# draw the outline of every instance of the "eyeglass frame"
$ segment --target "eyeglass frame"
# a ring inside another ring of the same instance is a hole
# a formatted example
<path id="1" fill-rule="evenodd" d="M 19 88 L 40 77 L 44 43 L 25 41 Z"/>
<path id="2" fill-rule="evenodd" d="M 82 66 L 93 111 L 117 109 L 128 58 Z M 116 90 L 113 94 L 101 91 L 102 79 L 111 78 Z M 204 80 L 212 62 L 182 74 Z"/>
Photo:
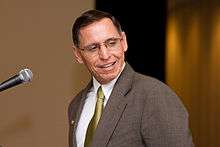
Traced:
<path id="1" fill-rule="evenodd" d="M 98 43 L 92 43 L 82 48 L 78 47 L 81 51 L 84 51 L 90 53 L 97 53 L 98 50 L 100 50 L 102 45 L 104 45 L 107 49 L 116 48 L 117 44 L 118 46 L 120 41 L 121 42 L 123 39 L 123 37 L 112 37 L 110 38 L 109 38 L 104 41 L 100 43 L 96 42 Z M 115 41 L 115 44 L 111 45 L 110 41 L 111 43 L 111 41 Z M 95 45 L 94 48 L 93 50 L 91 46 Z M 90 46 L 91 48 L 91 49 L 89 48 Z"/>

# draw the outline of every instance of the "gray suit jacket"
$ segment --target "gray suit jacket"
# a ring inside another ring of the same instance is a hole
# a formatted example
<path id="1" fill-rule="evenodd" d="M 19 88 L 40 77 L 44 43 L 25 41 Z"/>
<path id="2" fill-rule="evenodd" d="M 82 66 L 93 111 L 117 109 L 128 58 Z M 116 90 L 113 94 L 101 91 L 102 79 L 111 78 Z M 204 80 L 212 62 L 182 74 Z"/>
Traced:
<path id="1" fill-rule="evenodd" d="M 123 71 L 115 85 L 101 117 L 94 136 L 92 147 L 189 147 L 193 146 L 192 139 L 188 125 L 188 114 L 180 100 L 170 88 L 161 82 L 153 78 L 136 73 L 127 63 Z M 69 147 L 77 147 L 75 134 L 77 125 L 85 100 L 88 91 L 92 86 L 92 82 L 90 82 L 87 87 L 78 94 L 69 105 L 68 113 L 69 121 Z"/>

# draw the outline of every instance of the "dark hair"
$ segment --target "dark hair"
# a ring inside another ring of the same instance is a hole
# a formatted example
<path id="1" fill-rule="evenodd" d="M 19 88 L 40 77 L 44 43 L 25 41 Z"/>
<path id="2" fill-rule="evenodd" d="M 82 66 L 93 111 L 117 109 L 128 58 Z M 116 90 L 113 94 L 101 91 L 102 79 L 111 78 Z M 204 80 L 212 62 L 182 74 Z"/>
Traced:
<path id="1" fill-rule="evenodd" d="M 116 20 L 116 18 L 109 13 L 97 10 L 91 10 L 84 12 L 81 16 L 76 19 L 74 25 L 73 23 L 72 32 L 72 36 L 73 42 L 76 47 L 79 47 L 80 42 L 79 39 L 79 33 L 81 28 L 87 26 L 104 18 L 108 18 L 111 19 L 111 20 L 119 33 L 121 33 L 122 32 L 121 27 L 121 26 L 118 20 Z"/>

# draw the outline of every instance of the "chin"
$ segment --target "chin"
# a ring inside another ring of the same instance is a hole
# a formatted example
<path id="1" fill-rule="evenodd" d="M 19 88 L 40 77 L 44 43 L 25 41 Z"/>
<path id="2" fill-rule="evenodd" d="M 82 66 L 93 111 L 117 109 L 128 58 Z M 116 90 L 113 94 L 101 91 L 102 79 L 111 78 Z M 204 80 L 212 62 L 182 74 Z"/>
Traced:
<path id="1" fill-rule="evenodd" d="M 106 77 L 106 75 L 101 78 L 102 84 L 106 84 L 113 80 L 117 77 L 117 74 L 113 74 L 115 75 L 107 75 Z"/>

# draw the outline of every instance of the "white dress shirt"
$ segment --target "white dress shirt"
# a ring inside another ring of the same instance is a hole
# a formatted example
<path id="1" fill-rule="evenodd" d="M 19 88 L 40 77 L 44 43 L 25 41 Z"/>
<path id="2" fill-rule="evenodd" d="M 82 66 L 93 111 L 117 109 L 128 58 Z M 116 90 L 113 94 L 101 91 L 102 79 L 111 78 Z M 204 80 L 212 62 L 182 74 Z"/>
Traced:
<path id="1" fill-rule="evenodd" d="M 89 123 L 93 116 L 95 110 L 96 100 L 96 94 L 99 87 L 101 85 L 102 87 L 103 92 L 105 96 L 104 104 L 104 108 L 105 107 L 107 103 L 112 91 L 115 84 L 118 78 L 121 73 L 119 73 L 117 77 L 108 83 L 104 85 L 102 85 L 93 77 L 93 86 L 89 91 L 86 98 L 80 118 L 78 124 L 76 131 L 76 137 L 77 147 L 84 147 L 84 143 L 86 135 L 86 133 Z M 125 62 L 122 69 L 122 72 L 125 66 Z M 74 135 L 73 137 L 75 137 Z"/>

